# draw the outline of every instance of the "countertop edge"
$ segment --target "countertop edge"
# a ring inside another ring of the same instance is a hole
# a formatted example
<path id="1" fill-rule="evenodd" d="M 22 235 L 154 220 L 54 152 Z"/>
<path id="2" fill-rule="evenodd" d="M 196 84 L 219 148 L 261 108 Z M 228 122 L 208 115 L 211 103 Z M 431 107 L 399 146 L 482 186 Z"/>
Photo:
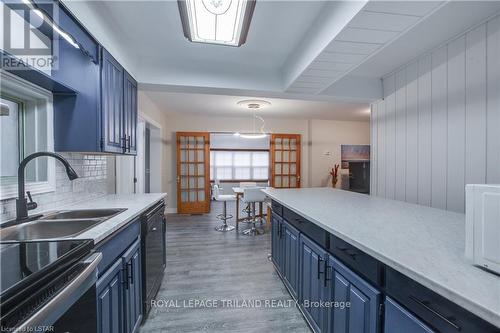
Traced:
<path id="1" fill-rule="evenodd" d="M 110 236 L 121 229 L 125 227 L 131 222 L 137 218 L 148 209 L 154 206 L 158 201 L 163 200 L 167 197 L 167 193 L 158 193 L 158 198 L 152 199 L 150 203 L 146 205 L 131 216 L 124 219 L 120 222 L 109 227 L 107 231 L 103 232 L 97 236 L 88 235 L 88 233 L 91 233 L 93 229 L 97 228 L 102 227 L 102 225 L 98 225 L 92 228 L 77 236 L 73 237 L 73 239 L 92 239 L 95 247 L 104 241 Z M 119 217 L 118 214 L 114 219 Z M 106 223 L 107 221 L 103 222 Z"/>
<path id="2" fill-rule="evenodd" d="M 272 199 L 277 201 L 285 207 L 302 216 L 315 224 L 325 230 L 347 242 L 365 252 L 376 259 L 414 280 L 445 298 L 467 310 L 493 325 L 500 327 L 500 315 L 491 311 L 480 304 L 471 301 L 440 284 L 438 284 L 417 273 L 386 257 L 364 245 L 322 223 L 286 203 L 278 198 L 267 189 L 262 189 L 263 192 Z"/>

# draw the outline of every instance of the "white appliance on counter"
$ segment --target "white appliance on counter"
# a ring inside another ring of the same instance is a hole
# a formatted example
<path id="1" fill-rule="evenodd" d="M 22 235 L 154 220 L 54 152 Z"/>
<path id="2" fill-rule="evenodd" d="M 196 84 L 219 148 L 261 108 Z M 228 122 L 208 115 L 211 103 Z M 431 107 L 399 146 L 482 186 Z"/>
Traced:
<path id="1" fill-rule="evenodd" d="M 466 257 L 473 261 L 474 265 L 483 267 L 500 275 L 500 185 L 471 184 L 466 186 Z"/>

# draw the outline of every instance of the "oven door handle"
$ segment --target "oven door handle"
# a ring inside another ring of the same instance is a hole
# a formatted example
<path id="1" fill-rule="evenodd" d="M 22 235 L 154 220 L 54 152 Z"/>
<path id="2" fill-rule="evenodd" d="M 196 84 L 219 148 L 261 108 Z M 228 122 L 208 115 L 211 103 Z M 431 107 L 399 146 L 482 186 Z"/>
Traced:
<path id="1" fill-rule="evenodd" d="M 28 332 L 36 327 L 48 326 L 53 324 L 59 317 L 59 315 L 54 315 L 59 313 L 62 306 L 66 305 L 67 307 L 64 312 L 73 304 L 77 301 L 76 296 L 80 297 L 97 280 L 96 268 L 102 259 L 102 254 L 99 252 L 94 253 L 80 263 L 86 266 L 71 282 L 35 313 L 15 328 L 14 332 Z"/>

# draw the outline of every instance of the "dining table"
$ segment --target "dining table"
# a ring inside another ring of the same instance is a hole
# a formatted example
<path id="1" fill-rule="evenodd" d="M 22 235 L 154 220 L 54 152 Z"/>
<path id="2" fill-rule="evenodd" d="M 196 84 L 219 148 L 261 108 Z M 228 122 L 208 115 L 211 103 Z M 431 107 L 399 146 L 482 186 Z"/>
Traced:
<path id="1" fill-rule="evenodd" d="M 238 230 L 238 224 L 249 219 L 249 216 L 244 217 L 240 217 L 240 200 L 243 196 L 244 194 L 244 188 L 246 187 L 232 187 L 232 189 L 236 196 L 236 212 L 235 217 L 236 223 L 236 227 Z M 264 216 L 263 210 L 264 202 L 259 202 L 259 213 L 255 216 L 258 217 L 263 218 Z M 269 187 L 261 187 L 261 189 L 269 189 Z"/>

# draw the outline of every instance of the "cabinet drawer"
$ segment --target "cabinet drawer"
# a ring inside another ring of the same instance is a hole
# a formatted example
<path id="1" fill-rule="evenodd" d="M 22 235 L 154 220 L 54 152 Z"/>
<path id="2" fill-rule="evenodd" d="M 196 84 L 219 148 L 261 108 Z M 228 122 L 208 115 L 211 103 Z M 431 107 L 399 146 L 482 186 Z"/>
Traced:
<path id="1" fill-rule="evenodd" d="M 138 219 L 124 229 L 115 233 L 110 236 L 103 242 L 98 245 L 96 251 L 102 252 L 103 258 L 99 264 L 98 267 L 99 276 L 119 258 L 125 251 L 137 238 L 140 233 L 140 224 Z"/>
<path id="2" fill-rule="evenodd" d="M 372 283 L 380 287 L 383 285 L 383 277 L 384 265 L 372 257 L 357 248 L 337 237 L 330 234 L 329 251 L 332 254 L 353 270 L 367 279 Z"/>
<path id="3" fill-rule="evenodd" d="M 273 200 L 272 199 L 271 207 L 273 212 L 279 215 L 279 216 L 283 216 L 283 206 L 279 203 Z"/>
<path id="4" fill-rule="evenodd" d="M 401 332 L 410 333 L 435 333 L 435 332 L 413 315 L 388 296 L 385 301 L 385 318 L 384 333 L 397 333 Z"/>
<path id="5" fill-rule="evenodd" d="M 327 250 L 329 241 L 328 234 L 325 230 L 296 213 L 285 207 L 283 209 L 283 218 L 290 224 L 306 235 Z"/>
<path id="6" fill-rule="evenodd" d="M 386 268 L 386 293 L 408 309 L 433 329 L 442 333 L 473 332 L 491 333 L 500 331 L 499 329 L 450 301 L 393 269 L 388 267 Z"/>

